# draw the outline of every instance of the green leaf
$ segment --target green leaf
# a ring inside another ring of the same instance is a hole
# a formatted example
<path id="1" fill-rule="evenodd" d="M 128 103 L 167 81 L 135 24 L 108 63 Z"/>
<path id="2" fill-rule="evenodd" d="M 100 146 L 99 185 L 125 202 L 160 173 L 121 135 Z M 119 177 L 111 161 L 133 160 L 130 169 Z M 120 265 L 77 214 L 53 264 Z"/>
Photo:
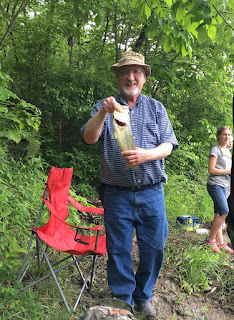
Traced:
<path id="1" fill-rule="evenodd" d="M 185 13 L 185 9 L 183 5 L 181 3 L 178 9 L 177 8 L 176 17 L 177 21 L 181 21 L 183 18 Z"/>
<path id="2" fill-rule="evenodd" d="M 221 24 L 222 22 L 223 24 L 223 18 L 219 15 L 217 15 L 216 18 L 217 22 Z"/>
<path id="3" fill-rule="evenodd" d="M 167 34 L 166 36 L 164 36 L 162 40 L 163 44 L 163 49 L 164 47 L 165 52 L 169 52 L 170 50 L 170 45 L 171 41 L 170 43 L 170 38 Z"/>
<path id="4" fill-rule="evenodd" d="M 207 33 L 204 27 L 202 28 L 200 28 L 198 32 L 198 41 L 201 43 L 203 43 L 208 39 L 207 34 Z"/>
<path id="5" fill-rule="evenodd" d="M 209 27 L 208 25 L 208 32 L 207 33 L 208 35 L 211 39 L 212 40 L 214 41 L 216 37 L 216 27 L 214 25 L 210 25 Z"/>
<path id="6" fill-rule="evenodd" d="M 156 36 L 157 34 L 157 30 L 154 28 L 151 29 L 150 27 L 150 30 L 147 31 L 147 34 L 148 38 L 152 38 Z"/>
<path id="7" fill-rule="evenodd" d="M 98 14 L 95 18 L 95 24 L 98 26 L 100 26 L 102 22 L 102 18 L 101 15 Z"/>
<path id="8" fill-rule="evenodd" d="M 202 22 L 193 22 L 188 29 L 189 32 L 194 32 L 198 27 L 201 23 Z"/>
<path id="9" fill-rule="evenodd" d="M 152 6 L 154 7 L 154 11 L 159 17 L 164 18 L 165 16 L 163 9 L 161 6 L 156 4 L 157 6 L 156 7 Z"/>
<path id="10" fill-rule="evenodd" d="M 15 308 L 16 305 L 15 300 L 12 300 L 11 305 L 10 303 L 10 308 L 11 310 Z"/>
<path id="11" fill-rule="evenodd" d="M 5 210 L 7 211 L 3 211 L 1 214 L 1 217 L 4 218 L 5 218 L 13 213 L 12 212 L 11 210 Z"/>
<path id="12" fill-rule="evenodd" d="M 0 113 L 7 113 L 8 112 L 8 108 L 3 106 L 0 106 Z"/>
<path id="13" fill-rule="evenodd" d="M 17 242 L 15 236 L 13 236 L 12 240 L 9 247 L 10 252 L 12 252 L 16 251 L 17 247 L 18 247 Z"/>
<path id="14" fill-rule="evenodd" d="M 181 50 L 182 56 L 183 57 L 185 57 L 187 54 L 188 53 L 183 43 Z"/>
<path id="15" fill-rule="evenodd" d="M 19 143 L 22 137 L 20 132 L 17 130 L 10 130 L 4 135 L 9 139 L 15 141 L 17 143 Z"/>
<path id="16" fill-rule="evenodd" d="M 168 5 L 169 6 L 171 7 L 172 6 L 172 2 L 174 1 L 171 0 L 165 0 L 165 1 Z"/>
<path id="17" fill-rule="evenodd" d="M 147 3 L 145 3 L 145 11 L 147 18 L 148 20 L 151 15 L 151 9 Z"/>
<path id="18" fill-rule="evenodd" d="M 192 59 L 192 50 L 191 46 L 188 46 L 188 51 L 190 59 Z"/>
<path id="19" fill-rule="evenodd" d="M 18 248 L 17 251 L 18 252 L 23 253 L 27 253 L 28 251 L 26 249 L 22 248 Z"/>
<path id="20" fill-rule="evenodd" d="M 139 6 L 142 1 L 140 0 L 133 0 L 130 2 L 130 6 L 133 8 L 135 8 L 139 7 Z"/>
<path id="21" fill-rule="evenodd" d="M 164 21 L 165 20 L 161 18 L 157 21 L 159 21 L 159 24 L 163 30 L 167 25 L 168 24 Z"/>
<path id="22" fill-rule="evenodd" d="M 178 38 L 175 42 L 174 46 L 173 44 L 175 51 L 176 49 L 176 53 L 179 53 L 181 51 L 181 47 L 182 43 L 181 42 L 181 38 Z"/>
<path id="23" fill-rule="evenodd" d="M 225 10 L 228 4 L 229 0 L 223 0 L 223 9 Z"/>
<path id="24" fill-rule="evenodd" d="M 188 33 L 186 30 L 182 32 L 181 35 L 184 40 L 185 40 L 186 46 L 188 45 L 188 40 L 189 42 L 188 38 L 189 40 Z"/>
<path id="25" fill-rule="evenodd" d="M 208 6 L 204 6 L 203 9 L 203 13 L 205 18 L 210 17 L 211 13 L 211 10 L 209 6 L 207 5 Z"/>
<path id="26" fill-rule="evenodd" d="M 171 23 L 169 24 L 171 28 L 173 31 L 174 36 L 177 38 L 179 36 L 180 32 L 180 30 L 177 25 L 176 21 L 171 21 L 173 22 L 169 22 Z"/>
<path id="27" fill-rule="evenodd" d="M 1 101 L 5 101 L 11 97 L 15 99 L 18 99 L 18 96 L 6 88 L 0 87 L 0 99 Z"/>
<path id="28" fill-rule="evenodd" d="M 203 20 L 204 18 L 204 16 L 202 12 L 196 12 L 195 15 L 192 20 L 194 22 L 198 22 Z"/>

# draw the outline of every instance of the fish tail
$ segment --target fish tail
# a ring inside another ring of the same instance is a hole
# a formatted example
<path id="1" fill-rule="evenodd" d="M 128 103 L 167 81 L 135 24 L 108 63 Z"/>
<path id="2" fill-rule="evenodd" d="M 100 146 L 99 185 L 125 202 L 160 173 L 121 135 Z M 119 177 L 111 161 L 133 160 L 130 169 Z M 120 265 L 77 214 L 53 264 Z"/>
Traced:
<path id="1" fill-rule="evenodd" d="M 125 170 L 133 169 L 135 171 L 139 171 L 139 166 L 137 165 L 131 165 L 127 164 Z"/>

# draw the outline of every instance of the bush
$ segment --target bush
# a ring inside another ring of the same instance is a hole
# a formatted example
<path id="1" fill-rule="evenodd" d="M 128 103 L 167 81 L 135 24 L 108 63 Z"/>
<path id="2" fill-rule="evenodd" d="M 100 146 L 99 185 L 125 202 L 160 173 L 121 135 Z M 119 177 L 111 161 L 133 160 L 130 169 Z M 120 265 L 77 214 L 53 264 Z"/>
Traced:
<path id="1" fill-rule="evenodd" d="M 213 220 L 213 204 L 208 193 L 206 189 L 206 182 L 204 179 L 200 182 L 192 181 L 184 175 L 173 175 L 169 174 L 168 177 L 168 182 L 164 185 L 166 206 L 169 221 L 176 221 L 177 216 L 183 215 L 196 216 L 200 218 L 202 223 Z"/>

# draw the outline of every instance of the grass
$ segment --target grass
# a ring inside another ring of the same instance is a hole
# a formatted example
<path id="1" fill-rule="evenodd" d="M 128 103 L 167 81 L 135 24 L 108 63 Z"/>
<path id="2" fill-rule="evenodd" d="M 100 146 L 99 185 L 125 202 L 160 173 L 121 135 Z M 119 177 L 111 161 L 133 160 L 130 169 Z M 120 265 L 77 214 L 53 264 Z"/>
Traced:
<path id="1" fill-rule="evenodd" d="M 217 255 L 203 245 L 201 239 L 193 232 L 183 232 L 182 235 L 170 224 L 170 234 L 166 243 L 165 254 L 164 269 L 169 271 L 172 279 L 180 285 L 181 292 L 188 295 L 197 294 L 208 293 L 212 292 L 213 296 L 224 303 L 231 302 L 231 297 L 234 291 L 234 274 L 229 255 L 225 254 Z M 102 258 L 97 262 L 96 275 L 94 281 L 94 285 L 90 294 L 86 292 L 83 296 L 75 317 L 70 316 L 67 312 L 55 284 L 52 280 L 47 280 L 30 289 L 23 293 L 19 293 L 10 283 L 4 285 L 4 296 L 1 303 L 1 320 L 16 319 L 23 319 L 27 320 L 32 318 L 39 319 L 77 319 L 77 316 L 81 316 L 89 307 L 96 304 L 104 298 L 109 296 L 110 292 L 107 286 L 105 265 L 106 263 L 106 258 Z M 74 303 L 78 290 L 76 283 L 79 282 L 73 267 L 67 271 L 63 271 L 58 277 L 69 303 Z M 188 307 L 184 304 L 184 311 Z M 179 302 L 183 305 L 183 301 Z"/>
<path id="2" fill-rule="evenodd" d="M 0 236 L 1 257 L 0 268 L 0 316 L 1 320 L 39 319 L 47 320 L 76 319 L 86 311 L 88 307 L 96 304 L 104 298 L 111 295 L 106 280 L 106 259 L 102 258 L 97 261 L 96 275 L 92 292 L 84 294 L 75 317 L 70 316 L 64 306 L 56 286 L 53 281 L 47 280 L 21 294 L 15 284 L 20 264 L 30 236 L 29 227 L 37 213 L 38 196 L 43 192 L 43 180 L 45 176 L 40 163 L 33 162 L 26 166 L 22 164 L 14 164 L 14 175 L 10 169 L 12 165 L 7 169 L 7 164 L 3 156 L 0 166 L 2 174 L 2 188 L 0 192 Z M 224 306 L 232 303 L 231 298 L 234 292 L 234 270 L 231 257 L 224 254 L 217 255 L 203 245 L 204 239 L 194 232 L 187 232 L 176 225 L 176 218 L 180 215 L 194 215 L 200 218 L 202 224 L 213 221 L 213 206 L 206 190 L 205 183 L 191 181 L 181 176 L 170 176 L 169 181 L 165 186 L 165 195 L 170 232 L 165 248 L 165 256 L 162 277 L 167 277 L 179 285 L 180 291 L 187 296 L 192 295 L 210 294 Z M 75 300 L 78 288 L 76 284 L 78 280 L 73 268 L 70 268 L 66 274 L 65 270 L 58 276 L 70 304 Z M 71 212 L 76 224 L 80 222 L 75 212 Z M 185 301 L 176 300 L 186 308 Z M 207 319 L 205 313 L 203 319 Z"/>

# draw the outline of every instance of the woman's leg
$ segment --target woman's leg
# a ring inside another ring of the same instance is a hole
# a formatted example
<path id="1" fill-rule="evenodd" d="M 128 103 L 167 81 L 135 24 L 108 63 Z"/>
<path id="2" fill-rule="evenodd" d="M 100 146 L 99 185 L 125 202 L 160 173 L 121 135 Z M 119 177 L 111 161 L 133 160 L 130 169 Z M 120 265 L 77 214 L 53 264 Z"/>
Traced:
<path id="1" fill-rule="evenodd" d="M 219 213 L 216 213 L 214 217 L 212 228 L 209 235 L 208 240 L 212 241 L 216 239 L 217 243 L 223 243 L 223 239 L 222 228 L 223 223 L 225 223 L 225 220 L 227 216 L 227 214 L 221 215 L 220 217 Z"/>

